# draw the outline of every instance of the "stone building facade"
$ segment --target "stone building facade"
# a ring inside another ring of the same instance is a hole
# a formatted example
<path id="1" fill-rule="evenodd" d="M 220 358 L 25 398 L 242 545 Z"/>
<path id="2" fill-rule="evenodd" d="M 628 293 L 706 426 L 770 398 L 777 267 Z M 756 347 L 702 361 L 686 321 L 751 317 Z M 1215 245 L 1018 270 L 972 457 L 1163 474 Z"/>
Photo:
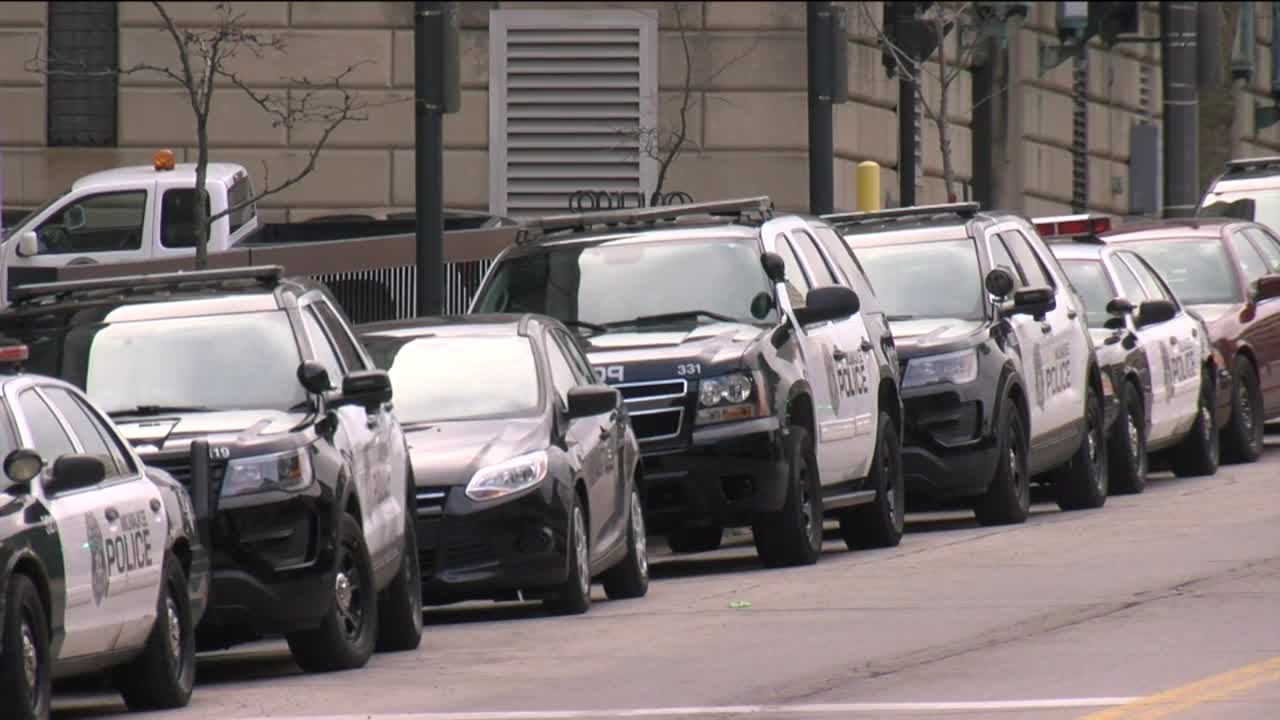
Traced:
<path id="1" fill-rule="evenodd" d="M 672 3 L 463 2 L 460 7 L 461 110 L 445 119 L 446 205 L 519 215 L 560 202 L 573 188 L 651 189 L 657 166 L 637 145 L 648 131 L 679 127 L 686 93 L 686 42 L 693 69 L 688 78 L 687 147 L 671 164 L 664 189 L 685 191 L 698 199 L 768 193 L 781 207 L 807 207 L 806 60 L 803 2 L 676 2 Z M 261 90 L 290 92 L 291 77 L 321 78 L 348 65 L 358 65 L 349 82 L 371 106 L 368 120 L 336 131 L 311 177 L 261 203 L 268 217 L 296 220 L 337 212 L 382 213 L 411 210 L 414 196 L 412 2 L 245 2 L 232 5 L 254 29 L 283 36 L 288 52 L 259 60 L 241 57 L 237 69 Z M 5 206 L 36 206 L 86 172 L 118 165 L 148 163 L 155 148 L 168 147 L 194 158 L 192 112 L 171 82 L 158 76 L 128 75 L 118 79 L 114 128 L 99 147 L 51 143 L 48 78 L 28 70 L 28 61 L 49 45 L 50 2 L 0 2 L 0 189 Z M 1039 44 L 1055 42 L 1052 3 L 1035 3 L 1032 15 L 1009 37 L 1009 90 L 993 147 L 973 148 L 969 128 L 973 100 L 967 73 L 951 87 L 952 158 L 959 178 L 969 180 L 972 153 L 994 153 L 999 205 L 1035 214 L 1069 211 L 1072 189 L 1072 65 L 1068 62 L 1047 73 L 1038 72 Z M 1130 128 L 1138 121 L 1160 122 L 1159 45 L 1148 43 L 1088 52 L 1088 207 L 1096 211 L 1127 212 Z M 883 164 L 882 187 L 887 202 L 896 203 L 897 82 L 886 78 L 875 36 L 882 3 L 848 2 L 850 102 L 835 108 L 835 204 L 852 208 L 856 163 L 869 159 Z M 210 130 L 213 159 L 243 162 L 258 179 L 284 177 L 316 138 L 316 128 L 282 129 L 234 87 L 219 88 Z M 173 63 L 173 45 L 150 2 L 120 2 L 116 10 L 120 65 Z M 1251 87 L 1238 92 L 1233 154 L 1278 153 L 1280 130 L 1252 131 L 1252 102 L 1270 91 L 1268 4 L 1258 3 L 1258 69 Z M 923 127 L 923 174 L 917 202 L 943 201 L 937 128 L 927 119 Z M 210 21 L 215 3 L 168 3 L 178 24 L 197 26 Z M 1142 35 L 1158 33 L 1155 5 L 1143 3 Z"/>

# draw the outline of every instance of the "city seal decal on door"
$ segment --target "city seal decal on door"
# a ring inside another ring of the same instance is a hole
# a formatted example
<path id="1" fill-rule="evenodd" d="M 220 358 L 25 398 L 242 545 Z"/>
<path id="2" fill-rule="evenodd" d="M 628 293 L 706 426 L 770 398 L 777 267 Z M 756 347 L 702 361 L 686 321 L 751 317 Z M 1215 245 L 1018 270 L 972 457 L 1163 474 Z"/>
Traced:
<path id="1" fill-rule="evenodd" d="M 92 592 L 95 605 L 99 605 L 109 592 L 110 580 L 105 549 L 105 539 L 95 516 L 91 513 L 84 513 L 87 538 L 86 549 L 90 552 Z"/>

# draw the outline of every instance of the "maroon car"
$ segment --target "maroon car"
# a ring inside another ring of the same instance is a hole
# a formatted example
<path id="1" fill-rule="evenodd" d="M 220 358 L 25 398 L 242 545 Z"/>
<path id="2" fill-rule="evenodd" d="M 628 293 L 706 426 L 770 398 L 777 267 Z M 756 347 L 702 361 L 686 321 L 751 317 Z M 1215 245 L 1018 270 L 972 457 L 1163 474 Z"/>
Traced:
<path id="1" fill-rule="evenodd" d="M 1262 452 L 1264 423 L 1280 415 L 1280 238 L 1258 223 L 1226 218 L 1201 218 L 1125 226 L 1099 236 L 1106 243 L 1125 243 L 1154 266 L 1180 301 L 1205 320 L 1214 348 L 1214 371 L 1218 374 L 1217 417 L 1222 434 L 1223 461 L 1248 463 L 1258 458 Z"/>

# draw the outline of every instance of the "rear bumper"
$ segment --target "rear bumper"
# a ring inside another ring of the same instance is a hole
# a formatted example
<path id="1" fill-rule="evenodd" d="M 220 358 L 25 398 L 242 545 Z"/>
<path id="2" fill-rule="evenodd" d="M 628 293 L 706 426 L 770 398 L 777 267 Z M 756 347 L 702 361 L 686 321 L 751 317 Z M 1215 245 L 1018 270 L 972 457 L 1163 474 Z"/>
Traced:
<path id="1" fill-rule="evenodd" d="M 785 502 L 789 474 L 784 449 L 785 431 L 777 418 L 769 417 L 694 430 L 690 447 L 678 452 L 644 454 L 640 485 L 645 502 L 645 517 L 649 530 L 658 534 L 688 526 L 713 525 L 728 527 L 749 525 L 757 513 L 779 510 Z"/>

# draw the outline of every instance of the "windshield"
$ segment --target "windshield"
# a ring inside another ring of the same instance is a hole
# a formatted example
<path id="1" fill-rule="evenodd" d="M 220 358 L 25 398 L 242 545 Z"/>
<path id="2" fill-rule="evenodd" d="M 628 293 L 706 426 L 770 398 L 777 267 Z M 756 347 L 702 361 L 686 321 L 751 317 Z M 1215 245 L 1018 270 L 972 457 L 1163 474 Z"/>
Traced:
<path id="1" fill-rule="evenodd" d="M 1135 250 L 1154 267 L 1181 303 L 1191 305 L 1239 302 L 1240 298 L 1236 280 L 1222 242 L 1216 239 L 1174 239 L 1147 241 L 1135 243 Z"/>
<path id="2" fill-rule="evenodd" d="M 8 238 L 18 227 L 24 224 L 27 220 L 38 216 L 55 203 L 71 192 L 68 188 L 66 191 L 57 194 L 38 207 L 17 217 L 10 222 L 5 220 L 5 214 L 0 214 L 0 240 Z M 17 213 L 11 212 L 6 215 L 13 215 Z"/>
<path id="3" fill-rule="evenodd" d="M 888 245 L 859 245 L 855 249 L 885 311 L 894 320 L 936 318 L 980 320 L 984 317 L 984 296 L 976 247 L 972 239 L 961 239 Z"/>
<path id="4" fill-rule="evenodd" d="M 429 422 L 527 414 L 539 407 L 539 384 L 533 348 L 527 337 L 443 337 L 389 338 L 364 337 L 365 344 L 378 367 L 387 370 L 392 382 L 397 417 L 405 426 Z"/>
<path id="5" fill-rule="evenodd" d="M 549 315 L 569 324 L 587 323 L 598 326 L 622 326 L 650 316 L 699 313 L 667 320 L 671 322 L 703 322 L 718 316 L 749 324 L 777 322 L 776 310 L 772 306 L 772 288 L 761 264 L 759 247 L 753 239 L 700 238 L 680 241 L 619 242 L 596 245 L 551 246 L 536 254 L 506 259 L 499 263 L 477 300 L 473 311 L 507 313 L 534 312 Z"/>
<path id="6" fill-rule="evenodd" d="M 1111 317 L 1106 311 L 1106 307 L 1117 294 L 1101 262 L 1097 260 L 1059 260 L 1071 284 L 1082 297 L 1085 303 L 1088 326 L 1092 328 L 1103 328 L 1107 320 Z M 1138 303 L 1142 298 L 1129 298 Z"/>
<path id="7" fill-rule="evenodd" d="M 1206 196 L 1198 215 L 1209 217 L 1230 217 L 1254 221 L 1269 228 L 1274 232 L 1280 232 L 1280 189 L 1254 189 L 1222 192 L 1212 192 Z"/>
<path id="8" fill-rule="evenodd" d="M 269 409 L 287 411 L 302 406 L 308 399 L 296 376 L 301 357 L 286 313 L 281 310 L 224 315 L 113 322 L 74 328 L 67 337 L 66 355 L 72 382 L 84 388 L 93 401 L 108 413 L 126 414 L 140 407 L 206 409 L 210 410 Z M 88 359 L 70 363 L 72 356 Z"/>

